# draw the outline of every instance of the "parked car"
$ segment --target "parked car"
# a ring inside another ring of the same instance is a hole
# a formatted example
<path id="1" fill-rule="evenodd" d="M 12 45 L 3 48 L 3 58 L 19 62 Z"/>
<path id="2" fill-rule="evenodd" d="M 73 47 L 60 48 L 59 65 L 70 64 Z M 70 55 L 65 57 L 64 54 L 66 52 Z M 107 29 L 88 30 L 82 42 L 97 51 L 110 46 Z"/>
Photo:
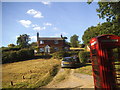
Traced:
<path id="1" fill-rule="evenodd" d="M 76 67 L 79 67 L 80 66 L 80 62 L 78 58 L 70 57 L 64 57 L 62 60 L 61 65 L 62 69 L 64 67 L 74 67 L 72 68 Z"/>

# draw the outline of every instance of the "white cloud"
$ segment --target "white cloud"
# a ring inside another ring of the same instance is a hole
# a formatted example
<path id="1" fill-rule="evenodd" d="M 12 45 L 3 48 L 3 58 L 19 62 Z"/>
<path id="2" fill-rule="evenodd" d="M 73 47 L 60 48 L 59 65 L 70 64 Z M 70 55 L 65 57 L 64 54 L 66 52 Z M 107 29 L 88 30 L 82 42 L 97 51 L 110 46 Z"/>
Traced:
<path id="1" fill-rule="evenodd" d="M 19 23 L 23 25 L 23 26 L 27 28 L 31 26 L 30 25 L 33 23 L 29 20 L 20 20 Z"/>
<path id="2" fill-rule="evenodd" d="M 45 27 L 35 26 L 37 27 L 33 27 L 33 30 L 38 30 L 36 31 L 44 30 L 47 28 Z"/>
<path id="3" fill-rule="evenodd" d="M 53 30 L 58 30 L 58 28 L 57 27 L 53 27 Z"/>
<path id="4" fill-rule="evenodd" d="M 43 14 L 39 11 L 33 10 L 35 9 L 31 9 L 27 11 L 27 14 L 33 15 L 33 17 L 38 18 L 42 18 L 45 17 L 41 15 Z"/>
<path id="5" fill-rule="evenodd" d="M 50 5 L 51 4 L 50 1 L 41 1 L 41 3 L 43 3 L 45 5 Z"/>
<path id="6" fill-rule="evenodd" d="M 39 26 L 36 24 L 32 24 L 32 26 L 33 28 Z"/>
<path id="7" fill-rule="evenodd" d="M 67 35 L 69 34 L 65 32 L 61 32 L 62 35 Z"/>
<path id="8" fill-rule="evenodd" d="M 44 23 L 44 25 L 48 26 L 52 26 L 52 24 L 47 22 L 48 23 Z"/>
<path id="9" fill-rule="evenodd" d="M 30 36 L 31 40 L 35 40 L 36 41 L 37 40 L 37 36 L 31 36 L 31 38 Z"/>

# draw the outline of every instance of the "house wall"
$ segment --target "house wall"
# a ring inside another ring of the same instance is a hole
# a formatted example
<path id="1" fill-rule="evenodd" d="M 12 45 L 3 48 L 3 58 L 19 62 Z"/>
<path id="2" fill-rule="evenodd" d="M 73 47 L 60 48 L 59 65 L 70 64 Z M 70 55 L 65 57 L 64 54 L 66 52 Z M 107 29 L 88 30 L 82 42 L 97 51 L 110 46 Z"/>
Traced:
<path id="1" fill-rule="evenodd" d="M 38 40 L 38 46 L 39 48 L 43 48 L 47 45 L 51 46 L 50 47 L 50 52 L 54 52 L 57 51 L 62 50 L 65 44 L 66 43 L 62 40 L 58 40 L 58 44 L 56 44 L 55 45 L 54 40 L 43 40 L 44 42 L 44 44 L 40 44 L 40 40 Z M 58 50 L 55 50 L 55 48 L 58 48 Z"/>

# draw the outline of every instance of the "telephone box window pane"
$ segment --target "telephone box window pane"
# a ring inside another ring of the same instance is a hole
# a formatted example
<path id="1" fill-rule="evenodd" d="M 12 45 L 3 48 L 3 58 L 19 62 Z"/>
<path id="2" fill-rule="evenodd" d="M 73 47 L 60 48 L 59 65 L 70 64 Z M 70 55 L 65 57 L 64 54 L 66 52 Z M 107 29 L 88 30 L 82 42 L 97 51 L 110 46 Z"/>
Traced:
<path id="1" fill-rule="evenodd" d="M 116 74 L 116 83 L 119 84 L 120 84 L 120 47 L 116 48 L 114 48 L 113 51 L 113 56 L 115 66 L 114 64 L 114 66 Z M 120 87 L 120 85 L 117 86 Z"/>
<path id="2" fill-rule="evenodd" d="M 96 53 L 96 49 L 93 49 L 92 52 L 93 55 L 96 55 L 97 51 Z"/>
<path id="3" fill-rule="evenodd" d="M 96 81 L 95 83 L 97 87 L 101 87 L 101 81 L 99 76 L 96 76 L 94 77 Z"/>
<path id="4" fill-rule="evenodd" d="M 99 76 L 99 71 L 94 71 L 96 70 L 93 71 L 95 75 Z"/>
<path id="5" fill-rule="evenodd" d="M 99 70 L 99 65 L 94 65 L 93 68 L 95 70 Z"/>
<path id="6" fill-rule="evenodd" d="M 97 56 L 92 56 L 92 60 L 94 64 L 98 64 Z"/>

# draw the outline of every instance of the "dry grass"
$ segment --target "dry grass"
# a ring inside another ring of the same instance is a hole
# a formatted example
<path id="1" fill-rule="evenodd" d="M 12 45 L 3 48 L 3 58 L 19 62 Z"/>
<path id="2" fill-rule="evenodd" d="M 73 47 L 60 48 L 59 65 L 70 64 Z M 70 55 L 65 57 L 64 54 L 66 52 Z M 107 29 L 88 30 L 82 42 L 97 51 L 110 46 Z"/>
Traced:
<path id="1" fill-rule="evenodd" d="M 46 84 L 51 81 L 51 80 L 56 73 L 54 72 L 57 72 L 58 67 L 60 67 L 60 61 L 53 59 L 34 59 L 36 60 L 32 60 L 19 62 L 7 64 L 3 64 L 2 69 L 2 87 L 5 88 L 34 88 L 42 86 Z M 10 83 L 13 82 L 13 85 Z"/>
<path id="2" fill-rule="evenodd" d="M 92 67 L 91 63 L 87 63 L 87 64 L 75 70 L 76 73 L 81 73 L 85 74 L 92 75 Z"/>

